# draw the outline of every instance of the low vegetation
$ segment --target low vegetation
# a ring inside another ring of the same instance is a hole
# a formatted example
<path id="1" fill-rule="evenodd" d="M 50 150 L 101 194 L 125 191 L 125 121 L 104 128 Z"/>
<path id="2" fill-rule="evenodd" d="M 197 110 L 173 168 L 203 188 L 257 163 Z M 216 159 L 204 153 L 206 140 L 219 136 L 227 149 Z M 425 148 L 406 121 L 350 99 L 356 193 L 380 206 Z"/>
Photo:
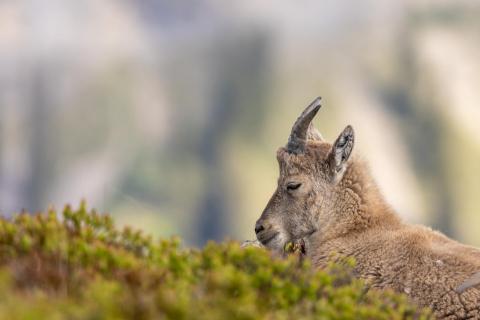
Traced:
<path id="1" fill-rule="evenodd" d="M 237 242 L 209 243 L 202 250 L 181 248 L 178 239 L 155 240 L 129 228 L 117 230 L 109 216 L 89 212 L 83 204 L 77 211 L 67 207 L 60 216 L 53 209 L 47 213 L 34 215 L 22 214 L 8 219 L 0 218 L 0 319 L 293 319 L 429 319 L 428 312 L 409 304 L 405 296 L 368 289 L 364 283 L 351 277 L 351 260 L 339 265 L 331 265 L 328 270 L 314 271 L 309 262 L 294 254 L 285 259 L 275 258 L 261 248 L 241 248 Z"/>

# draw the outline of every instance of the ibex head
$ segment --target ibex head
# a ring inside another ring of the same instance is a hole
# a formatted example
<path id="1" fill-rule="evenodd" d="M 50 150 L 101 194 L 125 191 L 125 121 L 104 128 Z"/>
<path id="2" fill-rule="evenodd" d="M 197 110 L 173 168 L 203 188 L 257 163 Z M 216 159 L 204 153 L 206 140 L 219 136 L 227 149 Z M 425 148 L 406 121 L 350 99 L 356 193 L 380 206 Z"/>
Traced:
<path id="1" fill-rule="evenodd" d="M 255 229 L 258 240 L 265 246 L 273 250 L 282 250 L 285 244 L 292 241 L 307 237 L 317 231 L 321 231 L 338 222 L 332 210 L 337 200 L 338 186 L 344 175 L 354 144 L 354 131 L 350 125 L 345 128 L 333 145 L 323 140 L 321 136 L 311 123 L 320 108 L 320 98 L 317 98 L 307 107 L 294 124 L 286 147 L 279 148 L 277 154 L 280 170 L 280 175 L 277 188 L 256 224 Z"/>

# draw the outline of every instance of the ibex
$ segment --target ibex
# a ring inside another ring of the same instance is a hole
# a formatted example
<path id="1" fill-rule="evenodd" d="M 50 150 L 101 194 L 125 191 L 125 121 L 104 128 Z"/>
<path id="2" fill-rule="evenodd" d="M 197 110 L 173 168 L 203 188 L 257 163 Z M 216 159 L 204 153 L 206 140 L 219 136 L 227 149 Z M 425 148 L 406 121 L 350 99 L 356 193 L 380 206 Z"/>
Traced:
<path id="1" fill-rule="evenodd" d="M 322 267 L 333 257 L 353 257 L 356 261 L 355 274 L 366 281 L 371 287 L 392 289 L 406 294 L 420 306 L 430 307 L 438 319 L 480 319 L 480 290 L 475 287 L 480 284 L 480 250 L 457 242 L 427 227 L 403 223 L 381 194 L 364 161 L 352 155 L 354 144 L 354 129 L 348 125 L 333 144 L 326 142 L 311 123 L 320 108 L 320 97 L 311 103 L 294 124 L 286 147 L 281 147 L 277 153 L 280 171 L 277 188 L 255 226 L 256 238 L 270 250 L 283 251 L 285 244 L 300 240 L 305 255 L 312 260 L 314 266 Z"/>

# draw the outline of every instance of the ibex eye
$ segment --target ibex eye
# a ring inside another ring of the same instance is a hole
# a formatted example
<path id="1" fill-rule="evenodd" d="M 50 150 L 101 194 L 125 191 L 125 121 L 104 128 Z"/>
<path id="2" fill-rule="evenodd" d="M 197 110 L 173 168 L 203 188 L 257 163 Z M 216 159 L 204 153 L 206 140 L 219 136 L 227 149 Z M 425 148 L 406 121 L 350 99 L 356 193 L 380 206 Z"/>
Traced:
<path id="1" fill-rule="evenodd" d="M 287 190 L 290 191 L 298 189 L 301 185 L 301 183 L 288 183 L 287 186 Z"/>

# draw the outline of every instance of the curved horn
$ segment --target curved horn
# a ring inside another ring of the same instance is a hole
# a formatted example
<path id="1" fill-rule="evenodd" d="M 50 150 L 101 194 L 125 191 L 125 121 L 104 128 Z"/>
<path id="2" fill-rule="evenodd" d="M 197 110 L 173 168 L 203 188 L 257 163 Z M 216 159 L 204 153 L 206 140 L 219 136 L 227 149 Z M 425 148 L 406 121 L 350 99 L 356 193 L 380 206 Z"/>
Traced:
<path id="1" fill-rule="evenodd" d="M 304 110 L 300 116 L 293 125 L 291 133 L 288 142 L 287 146 L 287 150 L 289 153 L 300 154 L 304 152 L 307 139 L 307 134 L 309 126 L 311 122 L 317 113 L 321 106 L 320 101 L 322 97 L 318 97 Z"/>

